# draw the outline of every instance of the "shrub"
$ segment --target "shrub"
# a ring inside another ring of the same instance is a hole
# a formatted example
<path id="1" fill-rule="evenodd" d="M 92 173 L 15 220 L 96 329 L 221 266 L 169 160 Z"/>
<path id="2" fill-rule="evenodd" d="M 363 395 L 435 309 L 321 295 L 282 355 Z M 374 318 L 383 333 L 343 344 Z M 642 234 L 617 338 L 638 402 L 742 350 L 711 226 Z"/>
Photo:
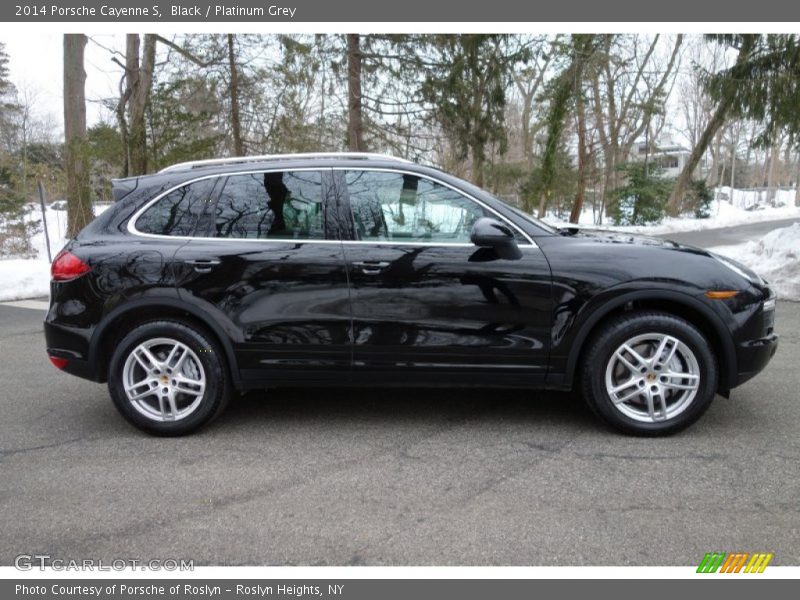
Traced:
<path id="1" fill-rule="evenodd" d="M 615 225 L 642 225 L 658 223 L 665 217 L 665 207 L 668 200 L 672 186 L 672 181 L 659 176 L 660 171 L 650 166 L 648 170 L 644 163 L 637 162 L 622 165 L 619 170 L 624 173 L 626 181 L 625 185 L 616 189 L 612 196 L 613 201 L 606 210 Z"/>
<path id="2" fill-rule="evenodd" d="M 714 193 L 704 180 L 695 180 L 691 182 L 684 199 L 684 212 L 693 214 L 694 218 L 703 219 L 711 217 L 711 207 L 714 197 Z"/>

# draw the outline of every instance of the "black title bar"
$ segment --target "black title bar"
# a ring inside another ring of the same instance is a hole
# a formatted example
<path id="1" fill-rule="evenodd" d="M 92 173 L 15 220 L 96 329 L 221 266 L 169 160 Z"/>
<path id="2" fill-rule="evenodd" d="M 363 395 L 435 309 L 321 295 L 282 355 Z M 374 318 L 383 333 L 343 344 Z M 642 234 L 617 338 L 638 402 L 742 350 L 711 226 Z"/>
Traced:
<path id="1" fill-rule="evenodd" d="M 253 0 L 175 1 L 145 0 L 59 0 L 20 2 L 0 3 L 0 16 L 3 22 L 238 22 L 257 23 L 280 22 L 545 22 L 779 22 L 784 23 L 800 21 L 800 3 L 783 0 L 760 0 L 756 2 L 740 0 L 674 0 L 667 2 L 644 2 L 640 0 L 571 0 L 559 2 L 526 2 L 518 0 L 443 0 L 439 2 L 428 0 L 404 0 L 400 2 L 382 2 L 378 0 L 286 0 L 274 2 Z"/>

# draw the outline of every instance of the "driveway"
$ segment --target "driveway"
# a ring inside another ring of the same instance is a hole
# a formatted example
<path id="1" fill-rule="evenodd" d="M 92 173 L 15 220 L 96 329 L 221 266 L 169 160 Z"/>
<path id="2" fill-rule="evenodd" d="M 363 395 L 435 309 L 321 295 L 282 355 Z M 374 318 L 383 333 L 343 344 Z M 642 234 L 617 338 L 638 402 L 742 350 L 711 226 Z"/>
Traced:
<path id="1" fill-rule="evenodd" d="M 768 221 L 714 229 L 660 234 L 656 236 L 682 243 L 704 248 L 708 248 L 738 244 L 748 241 L 757 239 L 775 229 L 788 227 L 795 223 L 800 222 L 800 218 L 792 218 L 773 221 Z"/>
<path id="2" fill-rule="evenodd" d="M 0 306 L 0 377 L 4 388 L 0 400 L 0 512 L 3 516 L 0 564 L 10 565 L 17 554 L 45 553 L 57 558 L 186 558 L 199 564 L 406 565 L 695 565 L 710 550 L 775 552 L 774 564 L 800 564 L 800 370 L 795 359 L 800 351 L 800 304 L 779 303 L 776 323 L 783 345 L 765 373 L 735 391 L 731 400 L 718 397 L 702 421 L 678 436 L 652 440 L 624 437 L 604 429 L 570 395 L 489 390 L 279 390 L 243 396 L 206 431 L 181 439 L 155 439 L 130 428 L 115 411 L 104 387 L 77 379 L 54 370 L 44 354 L 40 309 Z"/>

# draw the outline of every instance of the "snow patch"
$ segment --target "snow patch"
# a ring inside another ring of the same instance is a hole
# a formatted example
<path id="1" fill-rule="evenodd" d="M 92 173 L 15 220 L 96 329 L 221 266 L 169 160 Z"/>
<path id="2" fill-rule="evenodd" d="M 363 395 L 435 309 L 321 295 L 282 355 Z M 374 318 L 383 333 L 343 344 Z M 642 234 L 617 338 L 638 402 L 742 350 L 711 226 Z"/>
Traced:
<path id="1" fill-rule="evenodd" d="M 738 260 L 752 269 L 767 281 L 781 299 L 800 301 L 800 222 L 790 226 L 771 231 L 758 240 L 737 245 L 708 248 L 714 252 Z"/>
<path id="2" fill-rule="evenodd" d="M 0 260 L 0 301 L 6 301 L 45 296 L 49 296 L 50 265 L 47 259 L 10 259 Z"/>
<path id="3" fill-rule="evenodd" d="M 6 301 L 49 296 L 50 264 L 47 258 L 47 248 L 44 228 L 40 226 L 40 231 L 32 237 L 32 246 L 39 253 L 36 259 L 0 259 L 0 301 Z M 66 237 L 67 215 L 66 210 L 55 210 L 48 207 L 45 212 L 50 240 L 51 253 L 54 258 L 68 241 Z M 41 210 L 37 204 L 28 214 L 28 219 L 41 221 L 42 216 Z M 109 205 L 97 205 L 93 207 L 96 216 L 102 213 Z"/>

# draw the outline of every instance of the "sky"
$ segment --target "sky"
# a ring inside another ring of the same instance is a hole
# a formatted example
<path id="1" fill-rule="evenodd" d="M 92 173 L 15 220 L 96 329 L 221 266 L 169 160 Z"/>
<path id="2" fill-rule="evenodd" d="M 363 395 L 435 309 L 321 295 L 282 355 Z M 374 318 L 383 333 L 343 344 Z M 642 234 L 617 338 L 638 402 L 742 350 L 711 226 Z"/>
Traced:
<path id="1" fill-rule="evenodd" d="M 5 43 L 9 59 L 10 78 L 20 91 L 27 89 L 30 97 L 34 98 L 34 112 L 39 115 L 51 115 L 59 127 L 63 128 L 63 102 L 62 98 L 63 84 L 63 34 L 33 34 L 28 30 L 17 33 L 7 30 L 0 35 L 0 42 Z M 90 40 L 87 45 L 85 55 L 87 111 L 87 121 L 90 126 L 102 120 L 110 120 L 113 116 L 99 104 L 101 99 L 117 97 L 121 68 L 111 61 L 112 55 L 108 49 L 101 48 L 98 43 L 111 49 L 122 49 L 124 45 L 124 36 L 109 34 L 93 34 L 92 38 L 96 43 Z"/>

